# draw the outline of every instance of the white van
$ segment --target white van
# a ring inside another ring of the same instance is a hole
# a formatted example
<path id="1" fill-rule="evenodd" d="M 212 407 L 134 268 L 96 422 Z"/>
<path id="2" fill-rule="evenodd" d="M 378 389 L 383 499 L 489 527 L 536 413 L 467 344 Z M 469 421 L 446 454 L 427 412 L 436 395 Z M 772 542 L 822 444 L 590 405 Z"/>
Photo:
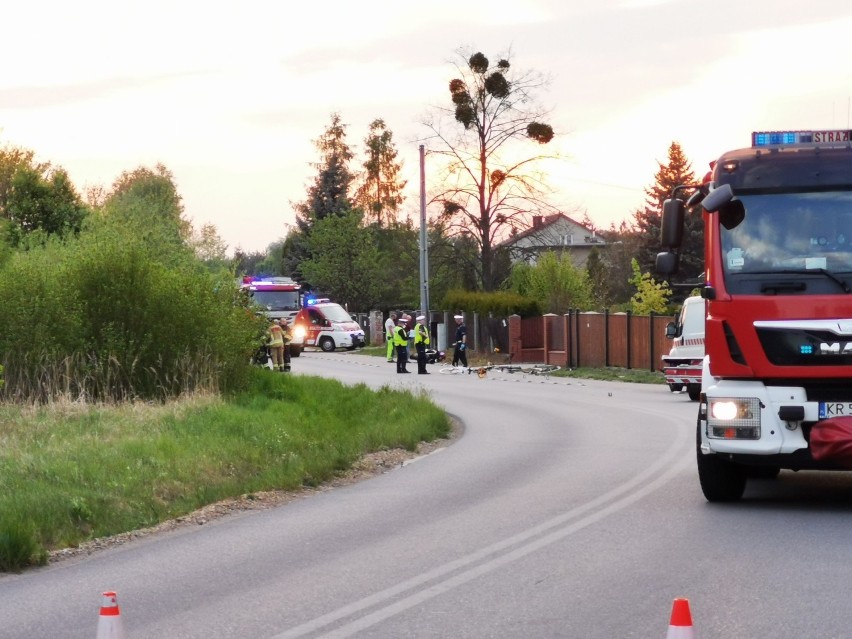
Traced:
<path id="1" fill-rule="evenodd" d="M 305 346 L 317 347 L 326 352 L 331 352 L 338 348 L 345 348 L 349 350 L 365 346 L 365 333 L 354 319 L 339 304 L 324 300 L 310 302 L 300 310 L 295 319 L 293 328 L 294 340 L 302 340 Z"/>
<path id="2" fill-rule="evenodd" d="M 670 352 L 662 358 L 662 368 L 671 392 L 686 390 L 691 400 L 698 401 L 701 389 L 702 367 L 705 351 L 705 300 L 699 296 L 692 296 L 686 299 L 676 321 L 669 323 L 666 328 L 666 336 L 674 341 Z"/>

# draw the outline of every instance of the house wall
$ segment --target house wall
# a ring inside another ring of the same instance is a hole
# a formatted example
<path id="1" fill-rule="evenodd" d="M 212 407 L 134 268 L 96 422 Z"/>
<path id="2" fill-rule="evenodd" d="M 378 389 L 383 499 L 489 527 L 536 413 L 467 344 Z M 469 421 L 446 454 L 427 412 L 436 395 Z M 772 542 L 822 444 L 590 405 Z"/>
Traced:
<path id="1" fill-rule="evenodd" d="M 539 254 L 545 251 L 552 250 L 558 254 L 565 253 L 569 254 L 575 266 L 581 268 L 585 267 L 589 255 L 592 249 L 596 247 L 604 248 L 606 245 L 600 237 L 593 237 L 593 233 L 588 229 L 566 217 L 561 217 L 539 229 L 534 229 L 527 234 L 514 240 L 509 248 L 512 261 L 526 261 L 531 264 L 535 264 Z"/>

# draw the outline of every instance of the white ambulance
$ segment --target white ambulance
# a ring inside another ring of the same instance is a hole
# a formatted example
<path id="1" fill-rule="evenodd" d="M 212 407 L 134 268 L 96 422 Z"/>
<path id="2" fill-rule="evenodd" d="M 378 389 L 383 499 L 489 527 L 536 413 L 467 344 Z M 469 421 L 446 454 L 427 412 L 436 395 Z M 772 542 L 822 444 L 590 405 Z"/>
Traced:
<path id="1" fill-rule="evenodd" d="M 308 300 L 296 316 L 293 329 L 294 333 L 294 341 L 303 341 L 304 347 L 316 347 L 326 352 L 331 352 L 339 348 L 350 350 L 365 346 L 365 334 L 359 325 L 343 307 L 326 299 L 322 298 L 317 300 Z"/>
<path id="2" fill-rule="evenodd" d="M 693 296 L 686 299 L 676 321 L 669 323 L 666 328 L 666 336 L 674 341 L 670 352 L 662 358 L 662 366 L 666 381 L 672 393 L 686 390 L 691 400 L 698 401 L 701 389 L 702 367 L 705 351 L 705 300 L 699 296 Z"/>

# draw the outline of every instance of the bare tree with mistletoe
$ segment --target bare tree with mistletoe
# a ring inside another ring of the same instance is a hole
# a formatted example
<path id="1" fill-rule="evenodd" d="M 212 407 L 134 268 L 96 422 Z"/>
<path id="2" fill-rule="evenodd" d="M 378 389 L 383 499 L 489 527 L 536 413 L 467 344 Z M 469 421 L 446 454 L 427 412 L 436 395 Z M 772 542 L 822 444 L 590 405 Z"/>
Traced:
<path id="1" fill-rule="evenodd" d="M 518 72 L 512 69 L 508 56 L 500 59 L 493 66 L 480 51 L 469 56 L 459 51 L 458 76 L 449 81 L 450 107 L 435 107 L 433 115 L 423 124 L 431 130 L 429 154 L 443 157 L 439 178 L 440 188 L 431 201 L 441 203 L 440 222 L 451 236 L 464 236 L 475 240 L 479 248 L 478 262 L 466 266 L 474 269 L 484 291 L 495 290 L 500 282 L 496 271 L 495 246 L 515 232 L 529 227 L 532 215 L 554 211 L 543 199 L 548 190 L 540 168 L 541 160 L 552 157 L 535 152 L 529 145 L 541 146 L 551 142 L 554 136 L 553 128 L 542 121 L 548 115 L 536 102 L 536 93 L 546 85 L 546 79 L 539 73 L 531 71 Z"/>

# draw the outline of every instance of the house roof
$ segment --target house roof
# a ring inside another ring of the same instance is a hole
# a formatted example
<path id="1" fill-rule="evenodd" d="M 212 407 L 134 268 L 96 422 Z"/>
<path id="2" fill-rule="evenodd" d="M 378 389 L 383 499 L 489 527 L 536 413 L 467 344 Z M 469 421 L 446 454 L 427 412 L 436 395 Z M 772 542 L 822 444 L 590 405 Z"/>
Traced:
<path id="1" fill-rule="evenodd" d="M 501 247 L 506 246 L 510 246 L 522 239 L 546 230 L 561 220 L 565 220 L 578 227 L 585 230 L 589 236 L 595 236 L 594 232 L 572 218 L 561 212 L 547 216 L 536 216 L 541 222 L 535 223 L 531 227 L 510 237 L 497 245 Z M 604 243 L 600 239 L 598 243 Z"/>

